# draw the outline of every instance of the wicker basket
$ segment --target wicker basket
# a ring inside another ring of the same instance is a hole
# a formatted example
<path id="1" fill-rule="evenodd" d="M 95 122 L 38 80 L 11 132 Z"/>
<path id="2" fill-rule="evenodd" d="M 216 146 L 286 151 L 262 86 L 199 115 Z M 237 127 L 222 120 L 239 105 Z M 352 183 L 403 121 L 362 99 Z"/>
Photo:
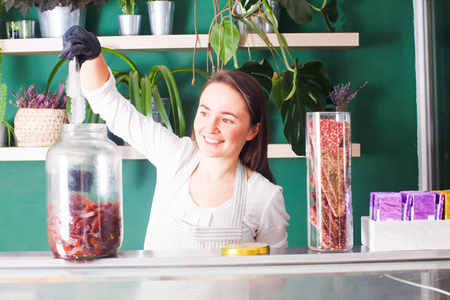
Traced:
<path id="1" fill-rule="evenodd" d="M 22 108 L 17 111 L 14 121 L 14 128 L 18 146 L 21 147 L 48 147 L 58 140 L 60 133 L 59 134 L 60 125 L 68 123 L 68 117 L 65 109 L 44 109 Z"/>

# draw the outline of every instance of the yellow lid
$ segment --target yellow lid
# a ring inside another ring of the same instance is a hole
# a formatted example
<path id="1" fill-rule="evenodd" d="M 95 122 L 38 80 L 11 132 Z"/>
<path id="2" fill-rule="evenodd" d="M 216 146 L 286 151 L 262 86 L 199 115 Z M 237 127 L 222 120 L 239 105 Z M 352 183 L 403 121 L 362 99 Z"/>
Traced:
<path id="1" fill-rule="evenodd" d="M 235 242 L 237 243 L 233 243 L 225 244 L 222 248 L 222 254 L 227 255 L 233 256 L 250 255 L 260 255 L 269 254 L 270 250 L 270 248 L 268 244 L 257 242 Z"/>

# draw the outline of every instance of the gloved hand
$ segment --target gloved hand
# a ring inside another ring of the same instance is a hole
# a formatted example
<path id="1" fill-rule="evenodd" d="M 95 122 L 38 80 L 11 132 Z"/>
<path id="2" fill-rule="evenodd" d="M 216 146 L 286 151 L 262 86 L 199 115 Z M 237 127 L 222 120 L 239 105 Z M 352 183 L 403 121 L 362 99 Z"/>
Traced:
<path id="1" fill-rule="evenodd" d="M 66 31 L 66 32 L 63 36 L 63 48 L 58 58 L 63 58 L 71 60 L 76 57 L 80 67 L 87 60 L 91 60 L 99 56 L 101 52 L 101 46 L 99 41 L 97 37 L 92 33 L 87 31 L 83 28 L 79 26 L 75 25 Z"/>

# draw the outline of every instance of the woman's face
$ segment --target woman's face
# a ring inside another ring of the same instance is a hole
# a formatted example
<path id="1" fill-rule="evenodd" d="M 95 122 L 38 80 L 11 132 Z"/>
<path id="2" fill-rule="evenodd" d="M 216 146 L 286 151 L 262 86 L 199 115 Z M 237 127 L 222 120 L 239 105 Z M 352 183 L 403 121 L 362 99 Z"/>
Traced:
<path id="1" fill-rule="evenodd" d="M 258 132 L 259 124 L 253 127 L 250 123 L 250 117 L 244 99 L 237 91 L 225 84 L 221 83 L 213 83 L 205 88 L 200 98 L 199 105 L 194 122 L 194 129 L 196 140 L 203 154 L 208 157 L 233 158 L 237 158 L 246 141 L 253 139 Z"/>

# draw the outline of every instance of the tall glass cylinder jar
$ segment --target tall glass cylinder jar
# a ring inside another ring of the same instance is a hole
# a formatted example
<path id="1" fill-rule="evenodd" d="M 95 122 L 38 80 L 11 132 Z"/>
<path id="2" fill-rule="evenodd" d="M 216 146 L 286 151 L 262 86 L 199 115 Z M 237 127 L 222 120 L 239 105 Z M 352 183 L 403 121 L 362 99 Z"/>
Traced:
<path id="1" fill-rule="evenodd" d="M 122 213 L 122 178 L 121 155 L 117 146 L 106 137 L 107 131 L 105 124 L 70 124 L 61 126 L 60 139 L 52 145 L 48 151 L 46 161 L 47 187 L 47 218 L 48 244 L 55 256 L 68 259 L 75 258 L 96 258 L 115 255 L 121 246 L 123 234 Z"/>
<path id="2" fill-rule="evenodd" d="M 351 137 L 350 114 L 346 112 L 313 112 L 307 114 L 306 139 L 308 194 L 308 245 L 310 249 L 317 251 L 349 251 L 353 246 L 352 190 L 351 185 Z"/>

